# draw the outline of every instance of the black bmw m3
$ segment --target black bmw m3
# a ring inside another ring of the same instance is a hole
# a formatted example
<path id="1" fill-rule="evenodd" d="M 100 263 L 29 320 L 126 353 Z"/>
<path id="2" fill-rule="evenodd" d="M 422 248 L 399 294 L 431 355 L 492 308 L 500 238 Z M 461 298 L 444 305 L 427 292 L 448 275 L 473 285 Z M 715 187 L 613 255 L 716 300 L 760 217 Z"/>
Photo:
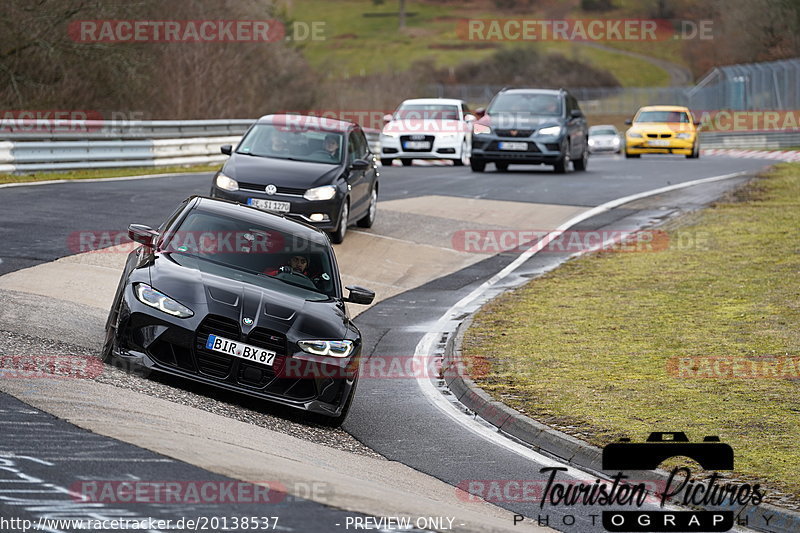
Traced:
<path id="1" fill-rule="evenodd" d="M 336 260 L 328 237 L 319 229 L 229 201 L 194 196 L 184 201 L 158 230 L 136 224 L 129 226 L 129 237 L 142 245 L 129 254 L 107 322 L 103 357 L 105 361 L 126 361 L 152 370 L 178 376 L 315 413 L 320 422 L 335 426 L 343 422 L 355 392 L 360 359 L 361 335 L 349 317 L 344 303 L 371 304 L 375 293 L 358 286 L 347 287 L 349 294 L 344 298 Z"/>

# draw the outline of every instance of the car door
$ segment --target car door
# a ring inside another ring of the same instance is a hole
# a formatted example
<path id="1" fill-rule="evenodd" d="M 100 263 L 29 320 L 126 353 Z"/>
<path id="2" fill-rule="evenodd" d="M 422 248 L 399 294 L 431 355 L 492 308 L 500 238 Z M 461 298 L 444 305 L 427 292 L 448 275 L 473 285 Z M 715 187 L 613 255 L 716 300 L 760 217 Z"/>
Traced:
<path id="1" fill-rule="evenodd" d="M 352 162 L 358 159 L 366 160 L 369 149 L 365 138 L 360 129 L 351 130 L 348 136 L 348 156 L 347 168 L 348 176 L 347 180 L 350 188 L 350 203 L 351 217 L 358 218 L 365 213 L 368 207 L 370 179 L 368 175 L 369 169 L 364 170 L 352 169 Z"/>
<path id="2" fill-rule="evenodd" d="M 588 141 L 587 136 L 587 125 L 585 117 L 580 109 L 577 101 L 571 94 L 567 93 L 566 97 L 567 129 L 570 141 L 571 155 L 572 160 L 580 157 L 585 149 Z M 572 116 L 577 112 L 578 116 Z"/>

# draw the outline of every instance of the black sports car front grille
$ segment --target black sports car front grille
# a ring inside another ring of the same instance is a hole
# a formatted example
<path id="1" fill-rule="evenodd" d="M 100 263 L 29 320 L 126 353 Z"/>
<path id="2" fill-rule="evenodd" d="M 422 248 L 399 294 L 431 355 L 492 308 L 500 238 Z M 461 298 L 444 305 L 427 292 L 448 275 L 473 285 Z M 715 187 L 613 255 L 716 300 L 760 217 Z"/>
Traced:
<path id="1" fill-rule="evenodd" d="M 227 318 L 210 315 L 203 320 L 197 331 L 197 338 L 195 355 L 199 371 L 204 374 L 221 379 L 226 378 L 230 373 L 234 358 L 228 355 L 208 350 L 206 346 L 209 335 L 213 334 L 232 340 L 240 340 L 241 333 L 237 322 Z"/>
<path id="2" fill-rule="evenodd" d="M 520 138 L 529 137 L 533 133 L 534 129 L 523 129 L 519 130 L 507 129 L 496 129 L 495 134 L 500 137 L 507 137 Z"/>

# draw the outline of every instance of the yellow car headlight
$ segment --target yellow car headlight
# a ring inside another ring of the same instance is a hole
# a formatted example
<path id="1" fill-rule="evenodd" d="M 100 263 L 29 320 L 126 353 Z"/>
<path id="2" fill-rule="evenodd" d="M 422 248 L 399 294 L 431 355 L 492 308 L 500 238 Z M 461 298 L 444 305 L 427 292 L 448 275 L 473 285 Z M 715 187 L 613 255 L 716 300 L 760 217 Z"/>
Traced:
<path id="1" fill-rule="evenodd" d="M 642 134 L 637 132 L 629 132 L 627 135 L 632 138 L 642 138 Z"/>

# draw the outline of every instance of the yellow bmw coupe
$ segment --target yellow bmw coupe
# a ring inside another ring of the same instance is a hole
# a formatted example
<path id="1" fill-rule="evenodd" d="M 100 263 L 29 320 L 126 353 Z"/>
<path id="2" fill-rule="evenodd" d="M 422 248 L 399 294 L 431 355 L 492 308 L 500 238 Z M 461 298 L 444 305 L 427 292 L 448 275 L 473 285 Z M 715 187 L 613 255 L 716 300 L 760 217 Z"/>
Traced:
<path id="1" fill-rule="evenodd" d="M 633 119 L 625 122 L 631 126 L 627 131 L 625 137 L 625 158 L 638 158 L 642 154 L 681 154 L 689 158 L 698 158 L 700 154 L 698 129 L 699 123 L 694 120 L 689 108 L 678 106 L 649 106 L 640 108 Z"/>

